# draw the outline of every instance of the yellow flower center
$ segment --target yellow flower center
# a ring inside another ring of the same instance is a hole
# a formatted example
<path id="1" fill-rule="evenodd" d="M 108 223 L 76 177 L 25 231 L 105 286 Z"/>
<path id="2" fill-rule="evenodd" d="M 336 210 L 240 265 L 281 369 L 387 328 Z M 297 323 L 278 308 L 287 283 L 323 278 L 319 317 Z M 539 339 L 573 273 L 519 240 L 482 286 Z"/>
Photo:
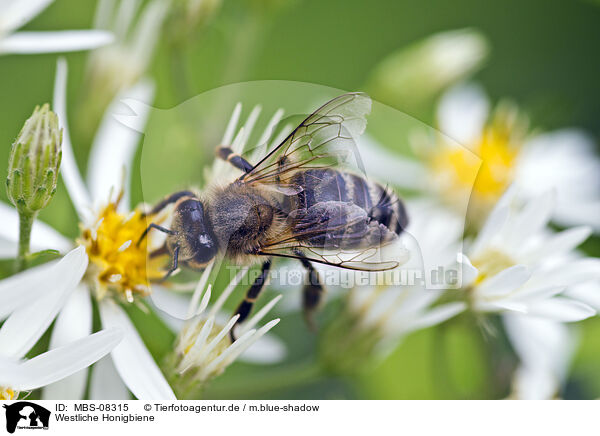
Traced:
<path id="1" fill-rule="evenodd" d="M 0 387 L 0 400 L 12 400 L 16 398 L 16 393 L 13 389 Z"/>
<path id="2" fill-rule="evenodd" d="M 508 255 L 498 250 L 490 249 L 485 251 L 480 255 L 472 259 L 471 260 L 473 265 L 477 268 L 479 273 L 475 281 L 475 284 L 479 284 L 485 280 L 516 264 Z"/>
<path id="3" fill-rule="evenodd" d="M 149 259 L 148 252 L 148 237 L 136 244 L 147 227 L 147 221 L 140 211 L 136 210 L 127 215 L 117 212 L 118 201 L 110 204 L 103 209 L 94 225 L 90 228 L 84 228 L 77 242 L 85 246 L 89 259 L 88 275 L 94 283 L 97 297 L 101 299 L 110 293 L 129 302 L 133 302 L 135 296 L 147 296 L 150 292 L 150 281 L 161 278 L 165 273 L 160 268 L 162 262 L 157 259 Z"/>
<path id="4" fill-rule="evenodd" d="M 514 174 L 514 166 L 519 149 L 511 143 L 510 137 L 506 133 L 493 128 L 488 128 L 483 133 L 481 140 L 472 146 L 470 150 L 460 147 L 454 147 L 444 146 L 442 150 L 436 152 L 431 161 L 431 166 L 435 173 L 442 175 L 446 184 L 444 189 L 453 190 L 459 190 L 472 189 L 472 193 L 480 200 L 493 203 L 500 197 L 513 180 Z"/>

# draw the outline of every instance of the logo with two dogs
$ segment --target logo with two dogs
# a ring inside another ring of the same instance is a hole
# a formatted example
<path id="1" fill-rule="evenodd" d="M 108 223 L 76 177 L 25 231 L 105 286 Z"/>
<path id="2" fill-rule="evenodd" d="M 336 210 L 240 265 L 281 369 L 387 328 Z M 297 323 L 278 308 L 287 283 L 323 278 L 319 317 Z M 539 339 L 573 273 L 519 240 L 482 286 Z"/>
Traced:
<path id="1" fill-rule="evenodd" d="M 51 412 L 45 408 L 34 403 L 26 401 L 21 401 L 8 405 L 4 405 L 6 418 L 6 430 L 10 433 L 14 433 L 16 429 L 48 429 Z"/>

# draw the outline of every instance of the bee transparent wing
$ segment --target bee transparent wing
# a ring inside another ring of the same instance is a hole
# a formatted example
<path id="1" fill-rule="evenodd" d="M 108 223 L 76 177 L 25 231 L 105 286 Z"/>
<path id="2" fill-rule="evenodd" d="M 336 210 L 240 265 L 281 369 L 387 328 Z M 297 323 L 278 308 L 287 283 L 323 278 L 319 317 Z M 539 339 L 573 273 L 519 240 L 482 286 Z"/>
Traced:
<path id="1" fill-rule="evenodd" d="M 296 242 L 287 246 L 276 246 L 265 248 L 256 254 L 260 255 L 289 258 L 310 260 L 309 261 L 352 270 L 373 272 L 390 270 L 395 268 L 405 261 L 406 253 L 402 254 L 401 260 L 381 260 L 380 249 L 373 247 L 361 250 L 325 250 L 310 246 L 300 242 Z"/>
<path id="2" fill-rule="evenodd" d="M 403 256 L 390 256 L 394 251 L 383 248 L 398 238 L 385 227 L 369 220 L 365 211 L 359 207 L 350 203 L 334 201 L 328 201 L 316 204 L 306 210 L 297 210 L 288 217 L 288 231 L 265 244 L 259 254 L 273 256 L 308 259 L 312 261 L 349 269 L 369 271 L 380 271 L 394 268 L 404 260 Z"/>
<path id="3" fill-rule="evenodd" d="M 365 93 L 348 93 L 337 97 L 326 103 L 309 116 L 299 125 L 275 148 L 264 157 L 248 172 L 239 178 L 246 183 L 280 184 L 284 186 L 292 173 L 299 169 L 347 166 L 347 164 L 364 172 L 356 144 L 355 139 L 363 133 L 366 127 L 366 117 L 371 111 L 371 100 Z"/>

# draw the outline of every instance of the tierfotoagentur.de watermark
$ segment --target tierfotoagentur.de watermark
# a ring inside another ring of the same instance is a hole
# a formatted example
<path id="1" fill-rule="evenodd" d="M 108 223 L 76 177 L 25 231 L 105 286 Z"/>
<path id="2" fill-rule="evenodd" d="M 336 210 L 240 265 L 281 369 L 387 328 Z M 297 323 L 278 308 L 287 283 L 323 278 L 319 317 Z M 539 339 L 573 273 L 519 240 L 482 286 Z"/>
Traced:
<path id="1" fill-rule="evenodd" d="M 428 289 L 452 289 L 459 288 L 461 284 L 459 268 L 445 267 L 439 266 L 435 269 L 403 268 L 398 268 L 389 271 L 375 272 L 358 271 L 329 267 L 320 269 L 319 274 L 322 284 L 331 287 L 338 287 L 344 289 L 349 289 L 359 286 L 416 286 Z M 298 287 L 310 284 L 309 277 L 302 269 L 288 265 L 283 265 L 268 272 L 267 284 L 275 288 L 282 287 Z M 249 286 L 253 284 L 261 273 L 260 269 L 252 269 L 241 279 L 240 284 Z M 230 265 L 225 268 L 229 271 L 231 281 L 239 272 L 239 267 Z"/>

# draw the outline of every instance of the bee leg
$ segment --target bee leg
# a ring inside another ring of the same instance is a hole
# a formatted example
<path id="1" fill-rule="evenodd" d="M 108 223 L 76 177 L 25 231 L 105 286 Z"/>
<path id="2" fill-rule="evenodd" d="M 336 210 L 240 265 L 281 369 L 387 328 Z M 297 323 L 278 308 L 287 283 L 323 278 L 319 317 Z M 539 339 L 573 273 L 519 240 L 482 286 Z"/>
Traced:
<path id="1" fill-rule="evenodd" d="M 174 247 L 173 254 L 173 260 L 172 264 L 170 268 L 165 275 L 165 276 L 160 279 L 160 282 L 163 282 L 167 280 L 172 274 L 174 272 L 178 269 L 178 257 L 180 248 L 178 245 Z"/>
<path id="2" fill-rule="evenodd" d="M 172 194 L 166 197 L 152 208 L 148 213 L 144 213 L 143 216 L 153 215 L 159 212 L 163 209 L 170 204 L 177 202 L 180 199 L 184 197 L 191 197 L 196 198 L 196 196 L 193 192 L 189 191 L 180 191 Z"/>
<path id="3" fill-rule="evenodd" d="M 146 229 L 140 237 L 137 243 L 138 247 L 141 242 L 147 235 L 150 230 L 154 228 L 155 229 L 160 231 L 171 235 L 174 235 L 178 232 L 172 231 L 174 230 L 167 229 L 154 223 L 151 223 Z"/>
<path id="4" fill-rule="evenodd" d="M 311 331 L 316 332 L 317 330 L 317 326 L 314 317 L 314 313 L 321 303 L 325 290 L 321 282 L 320 276 L 311 263 L 311 262 L 304 258 L 300 258 L 301 263 L 307 271 L 309 280 L 308 284 L 305 285 L 303 289 L 302 301 L 303 305 L 304 318 L 307 325 Z"/>
<path id="5" fill-rule="evenodd" d="M 251 171 L 255 167 L 245 159 L 238 154 L 234 153 L 232 149 L 229 147 L 222 145 L 216 148 L 216 156 L 230 163 L 235 167 L 247 173 Z"/>
<path id="6" fill-rule="evenodd" d="M 236 339 L 234 332 L 235 326 L 245 320 L 250 313 L 255 302 L 264 286 L 265 282 L 266 282 L 271 265 L 271 260 L 269 259 L 262 263 L 261 273 L 256 278 L 254 282 L 248 290 L 244 299 L 237 308 L 234 313 L 239 315 L 239 317 L 235 324 L 230 331 L 230 338 L 233 343 Z"/>

